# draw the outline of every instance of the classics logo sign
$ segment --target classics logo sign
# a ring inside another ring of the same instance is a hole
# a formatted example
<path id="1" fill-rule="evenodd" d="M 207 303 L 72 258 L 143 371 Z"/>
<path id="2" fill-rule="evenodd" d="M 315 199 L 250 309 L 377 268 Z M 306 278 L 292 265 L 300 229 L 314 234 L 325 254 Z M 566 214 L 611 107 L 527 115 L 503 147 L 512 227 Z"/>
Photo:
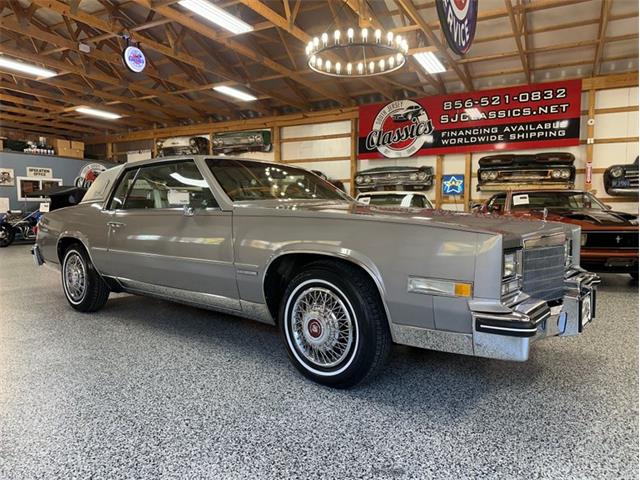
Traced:
<path id="1" fill-rule="evenodd" d="M 105 171 L 107 169 L 104 165 L 97 163 L 91 163 L 83 167 L 74 182 L 76 187 L 89 188 L 93 182 L 101 172 Z"/>
<path id="2" fill-rule="evenodd" d="M 475 35 L 478 7 L 478 0 L 437 0 L 436 5 L 441 26 L 450 47 L 453 51 L 460 55 L 465 54 L 470 48 Z"/>
<path id="3" fill-rule="evenodd" d="M 398 100 L 390 103 L 380 110 L 373 121 L 372 130 L 367 134 L 365 142 L 368 150 L 376 150 L 385 157 L 392 158 L 398 158 L 411 156 L 421 149 L 426 142 L 432 140 L 433 124 L 426 111 L 419 103 L 409 100 Z"/>
<path id="4" fill-rule="evenodd" d="M 413 100 L 401 100 L 385 103 L 359 106 L 359 126 L 358 155 L 360 159 L 387 158 L 404 158 L 412 156 L 481 151 L 558 147 L 579 145 L 581 86 L 581 80 L 562 81 L 426 97 Z"/>
<path id="5" fill-rule="evenodd" d="M 123 58 L 126 66 L 130 70 L 136 73 L 142 72 L 146 66 L 146 58 L 144 54 L 138 47 L 132 46 L 128 46 L 123 53 Z"/>

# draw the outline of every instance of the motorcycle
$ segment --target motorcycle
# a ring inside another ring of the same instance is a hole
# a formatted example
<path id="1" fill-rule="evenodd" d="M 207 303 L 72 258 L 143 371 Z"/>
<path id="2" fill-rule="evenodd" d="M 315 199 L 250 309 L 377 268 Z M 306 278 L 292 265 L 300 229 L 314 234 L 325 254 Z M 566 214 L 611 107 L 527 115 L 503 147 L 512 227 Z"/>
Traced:
<path id="1" fill-rule="evenodd" d="M 0 248 L 6 247 L 12 244 L 17 237 L 23 240 L 35 240 L 37 232 L 37 225 L 42 214 L 38 209 L 23 217 L 22 212 L 14 212 L 10 211 L 0 218 Z"/>

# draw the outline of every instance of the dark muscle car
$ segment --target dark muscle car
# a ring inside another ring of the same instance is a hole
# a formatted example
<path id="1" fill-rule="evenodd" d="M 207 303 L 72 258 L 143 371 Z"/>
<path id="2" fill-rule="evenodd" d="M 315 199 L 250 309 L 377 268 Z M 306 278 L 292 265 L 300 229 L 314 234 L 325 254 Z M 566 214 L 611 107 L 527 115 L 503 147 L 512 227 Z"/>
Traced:
<path id="1" fill-rule="evenodd" d="M 522 217 L 545 218 L 550 221 L 557 221 L 581 226 L 581 267 L 596 271 L 603 271 L 613 273 L 629 273 L 634 279 L 638 279 L 638 215 L 613 211 L 589 193 L 580 191 L 552 190 L 545 191 L 535 190 L 520 190 L 496 194 L 481 206 L 481 212 Z"/>
<path id="2" fill-rule="evenodd" d="M 610 195 L 615 196 L 637 196 L 639 191 L 638 184 L 639 173 L 638 160 L 637 156 L 635 160 L 632 164 L 620 165 L 614 165 L 608 168 L 604 173 L 603 178 L 606 192 Z"/>
<path id="3" fill-rule="evenodd" d="M 404 166 L 396 166 L 394 167 L 381 167 L 364 170 L 356 173 L 355 181 L 356 187 L 359 192 L 366 192 L 378 190 L 401 190 L 405 191 L 418 190 L 427 190 L 433 185 L 433 168 L 429 166 L 414 167 Z"/>
<path id="4" fill-rule="evenodd" d="M 559 152 L 548 152 L 537 154 L 502 154 L 482 157 L 479 161 L 479 167 L 477 175 L 478 181 L 477 190 L 488 191 L 502 191 L 506 189 L 531 188 L 546 188 L 553 187 L 571 189 L 574 185 L 576 171 L 573 165 L 575 158 L 571 153 Z"/>
<path id="5" fill-rule="evenodd" d="M 270 152 L 272 147 L 271 138 L 271 132 L 268 130 L 260 130 L 258 131 L 247 131 L 223 133 L 214 135 L 212 140 L 214 153 L 236 153 L 253 151 Z"/>

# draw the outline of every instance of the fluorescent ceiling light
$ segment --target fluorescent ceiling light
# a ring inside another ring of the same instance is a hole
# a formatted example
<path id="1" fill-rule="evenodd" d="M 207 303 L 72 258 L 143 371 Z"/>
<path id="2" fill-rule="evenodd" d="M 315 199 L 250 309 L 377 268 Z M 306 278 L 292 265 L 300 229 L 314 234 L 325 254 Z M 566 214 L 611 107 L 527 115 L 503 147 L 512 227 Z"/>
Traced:
<path id="1" fill-rule="evenodd" d="M 445 67 L 435 55 L 433 52 L 421 52 L 413 55 L 414 59 L 421 65 L 423 69 L 432 74 L 438 73 L 442 73 L 446 71 Z"/>
<path id="2" fill-rule="evenodd" d="M 0 68 L 5 68 L 11 70 L 29 74 L 38 77 L 49 78 L 58 75 L 58 72 L 33 65 L 14 60 L 8 57 L 0 56 Z"/>
<path id="3" fill-rule="evenodd" d="M 243 101 L 254 101 L 258 98 L 254 96 L 240 90 L 231 87 L 225 86 L 217 86 L 212 88 L 218 92 L 229 96 L 234 97 Z"/>
<path id="4" fill-rule="evenodd" d="M 122 116 L 117 114 L 101 110 L 91 108 L 87 107 L 77 107 L 75 110 L 78 112 L 93 116 L 99 117 L 101 118 L 113 120 L 121 118 Z"/>
<path id="5" fill-rule="evenodd" d="M 182 0 L 178 2 L 182 6 L 201 16 L 207 20 L 235 34 L 240 34 L 252 31 L 253 27 L 219 7 L 205 0 Z"/>

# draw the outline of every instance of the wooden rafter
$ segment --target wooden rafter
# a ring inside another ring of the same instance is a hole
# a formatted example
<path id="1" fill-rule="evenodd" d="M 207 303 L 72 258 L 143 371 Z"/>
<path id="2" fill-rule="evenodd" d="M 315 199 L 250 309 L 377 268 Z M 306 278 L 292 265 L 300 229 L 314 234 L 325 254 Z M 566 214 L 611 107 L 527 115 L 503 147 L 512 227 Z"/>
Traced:
<path id="1" fill-rule="evenodd" d="M 531 83 L 531 74 L 526 53 L 522 43 L 522 33 L 517 21 L 516 18 L 511 0 L 504 0 L 507 10 L 513 33 L 518 51 L 527 83 Z"/>
<path id="2" fill-rule="evenodd" d="M 600 22 L 598 30 L 598 36 L 592 70 L 592 75 L 598 75 L 600 70 L 601 60 L 606 40 L 606 35 L 611 9 L 613 4 L 611 0 L 602 0 L 601 7 L 601 13 Z"/>
<path id="3" fill-rule="evenodd" d="M 411 0 L 395 0 L 396 4 L 405 11 L 415 24 L 417 24 L 432 44 L 447 61 L 449 65 L 455 72 L 468 91 L 473 91 L 474 87 L 471 79 L 453 57 L 442 43 L 433 30 L 420 14 Z"/>
<path id="4" fill-rule="evenodd" d="M 231 38 L 220 35 L 212 28 L 183 14 L 177 10 L 169 6 L 162 6 L 156 7 L 148 0 L 133 0 L 137 3 L 155 11 L 168 18 L 220 44 L 225 46 L 234 51 L 261 64 L 270 69 L 286 76 L 310 89 L 322 94 L 326 97 L 334 100 L 343 105 L 347 105 L 352 102 L 345 96 L 328 89 L 320 87 L 316 83 L 305 78 L 297 72 L 293 71 L 274 61 L 268 58 L 265 58 L 257 53 L 251 48 Z"/>

